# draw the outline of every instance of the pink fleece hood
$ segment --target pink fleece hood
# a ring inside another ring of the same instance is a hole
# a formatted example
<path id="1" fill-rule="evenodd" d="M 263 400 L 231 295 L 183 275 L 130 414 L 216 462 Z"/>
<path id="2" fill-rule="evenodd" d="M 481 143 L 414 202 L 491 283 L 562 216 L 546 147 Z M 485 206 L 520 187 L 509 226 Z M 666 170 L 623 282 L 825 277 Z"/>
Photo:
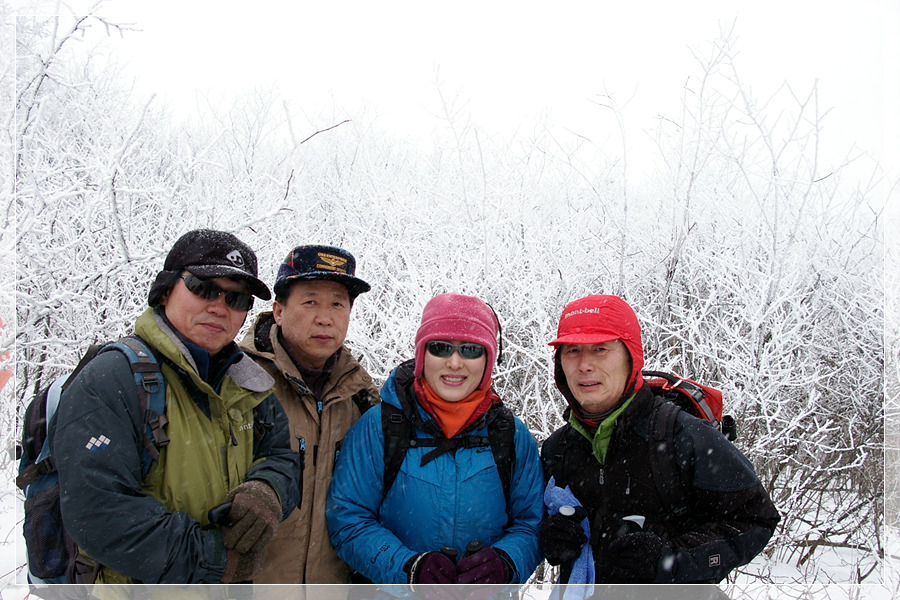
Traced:
<path id="1" fill-rule="evenodd" d="M 427 342 L 435 340 L 458 340 L 480 344 L 486 348 L 487 356 L 485 372 L 477 389 L 486 389 L 490 385 L 493 367 L 497 358 L 499 322 L 492 309 L 483 301 L 476 297 L 453 293 L 447 293 L 433 297 L 424 308 L 421 323 L 415 338 L 415 378 L 421 378 L 423 374 L 425 346 Z"/>

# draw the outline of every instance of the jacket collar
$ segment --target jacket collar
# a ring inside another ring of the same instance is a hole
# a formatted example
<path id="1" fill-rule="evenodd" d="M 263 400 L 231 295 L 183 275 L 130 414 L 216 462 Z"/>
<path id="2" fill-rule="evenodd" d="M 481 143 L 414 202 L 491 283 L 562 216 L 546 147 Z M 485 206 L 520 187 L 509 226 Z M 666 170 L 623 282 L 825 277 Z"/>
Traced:
<path id="1" fill-rule="evenodd" d="M 435 437 L 443 437 L 443 433 L 433 419 L 417 401 L 414 388 L 415 376 L 415 360 L 411 359 L 402 363 L 393 371 L 384 385 L 381 393 L 382 401 L 389 403 L 401 409 L 415 427 Z M 486 413 L 477 419 L 462 432 L 457 435 L 462 435 L 487 426 L 496 416 L 502 408 L 501 402 L 495 402 Z"/>
<path id="2" fill-rule="evenodd" d="M 280 373 L 287 379 L 303 385 L 302 393 L 312 395 L 301 374 L 286 348 L 280 343 L 280 334 L 281 328 L 275 323 L 272 311 L 267 311 L 258 315 L 252 326 L 240 343 L 240 348 L 252 356 L 257 356 L 272 362 Z M 343 375 L 357 368 L 358 364 L 344 344 L 337 351 L 337 359 L 332 369 L 332 375 L 337 374 Z M 329 387 L 327 383 L 323 391 L 328 392 Z"/>
<path id="3" fill-rule="evenodd" d="M 135 333 L 153 346 L 174 364 L 193 373 L 198 379 L 202 380 L 193 354 L 161 312 L 149 307 L 137 320 L 135 326 Z M 225 372 L 237 385 L 251 392 L 259 393 L 269 391 L 274 385 L 274 379 L 253 361 L 246 357 L 233 342 L 229 347 L 233 353 L 230 365 Z"/>

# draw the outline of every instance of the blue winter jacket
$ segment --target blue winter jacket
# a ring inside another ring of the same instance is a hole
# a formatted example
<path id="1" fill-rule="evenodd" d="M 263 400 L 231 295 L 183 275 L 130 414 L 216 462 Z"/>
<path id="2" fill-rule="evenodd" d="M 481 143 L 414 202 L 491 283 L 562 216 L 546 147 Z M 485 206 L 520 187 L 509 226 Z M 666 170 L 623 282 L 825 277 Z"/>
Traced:
<path id="1" fill-rule="evenodd" d="M 345 437 L 330 487 L 326 510 L 329 533 L 340 559 L 375 583 L 408 583 L 408 575 L 403 568 L 416 554 L 453 546 L 461 556 L 468 542 L 478 540 L 506 553 L 514 564 L 515 570 L 511 583 L 525 583 L 542 558 L 537 544 L 542 513 L 542 473 L 537 442 L 522 421 L 515 417 L 516 429 L 514 439 L 516 459 L 511 479 L 508 506 L 491 448 L 462 448 L 444 454 L 420 467 L 421 456 L 434 448 L 410 448 L 388 493 L 383 498 L 384 446 L 380 404 L 365 413 Z M 407 361 L 393 372 L 381 390 L 382 401 L 409 410 L 415 410 L 423 422 L 432 419 L 414 399 L 412 361 Z M 462 434 L 487 436 L 486 422 L 483 416 Z M 417 426 L 414 431 L 417 439 L 431 436 Z"/>

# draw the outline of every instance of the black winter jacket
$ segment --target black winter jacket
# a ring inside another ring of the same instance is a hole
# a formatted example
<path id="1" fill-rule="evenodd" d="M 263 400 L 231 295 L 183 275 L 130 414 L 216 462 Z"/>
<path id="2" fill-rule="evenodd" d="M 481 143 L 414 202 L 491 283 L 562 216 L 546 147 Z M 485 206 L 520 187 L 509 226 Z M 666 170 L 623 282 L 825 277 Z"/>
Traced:
<path id="1" fill-rule="evenodd" d="M 713 583 L 721 581 L 733 569 L 747 563 L 765 547 L 779 520 L 779 514 L 746 457 L 718 431 L 706 422 L 684 412 L 679 412 L 675 427 L 673 459 L 682 478 L 687 505 L 683 516 L 676 516 L 677 509 L 662 499 L 653 480 L 648 437 L 652 410 L 656 400 L 648 386 L 644 385 L 617 420 L 603 466 L 593 454 L 590 441 L 568 423 L 544 441 L 541 453 L 546 483 L 552 475 L 558 487 L 568 486 L 589 513 L 596 579 L 597 583 L 616 583 L 604 567 L 610 542 L 624 533 L 622 517 L 640 515 L 646 518 L 644 530 L 657 534 L 668 547 L 660 561 L 655 583 Z M 570 409 L 564 415 L 568 421 Z"/>

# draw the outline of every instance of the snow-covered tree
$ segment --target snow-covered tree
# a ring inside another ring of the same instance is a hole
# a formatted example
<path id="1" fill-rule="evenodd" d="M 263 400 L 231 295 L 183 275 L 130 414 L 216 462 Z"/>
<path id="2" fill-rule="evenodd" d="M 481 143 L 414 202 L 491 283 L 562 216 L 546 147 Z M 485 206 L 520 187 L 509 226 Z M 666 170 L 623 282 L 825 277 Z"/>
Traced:
<path id="1" fill-rule="evenodd" d="M 553 388 L 550 341 L 565 303 L 591 293 L 618 293 L 634 306 L 643 324 L 648 367 L 671 370 L 721 388 L 739 427 L 738 445 L 752 461 L 785 516 L 768 554 L 797 566 L 800 577 L 815 578 L 814 560 L 825 547 L 853 548 L 857 581 L 871 581 L 883 561 L 884 488 L 883 231 L 876 181 L 846 180 L 842 167 L 825 169 L 816 159 L 824 121 L 815 86 L 801 95 L 786 85 L 760 104 L 741 83 L 728 34 L 697 52 L 698 68 L 684 88 L 683 111 L 660 119 L 657 135 L 659 169 L 639 180 L 628 169 L 628 145 L 619 154 L 590 144 L 588 131 L 573 135 L 538 127 L 528 135 L 498 136 L 469 121 L 463 108 L 443 96 L 444 115 L 429 146 L 396 139 L 369 113 L 304 112 L 273 89 L 211 105 L 194 122 L 177 122 L 150 98 L 138 98 L 86 41 L 92 29 L 119 30 L 97 15 L 81 18 L 18 18 L 15 91 L 15 114 L 8 117 L 5 144 L 14 150 L 3 198 L 7 222 L 0 245 L 5 258 L 16 252 L 16 272 L 3 274 L 0 319 L 17 323 L 15 395 L 4 414 L 19 414 L 33 393 L 75 363 L 88 344 L 122 335 L 145 306 L 149 283 L 175 239 L 191 228 L 210 227 L 232 231 L 258 252 L 261 278 L 271 283 L 281 259 L 298 243 L 341 245 L 358 257 L 358 275 L 373 285 L 355 304 L 347 343 L 375 378 L 383 381 L 398 362 L 410 357 L 422 307 L 435 294 L 451 291 L 477 295 L 493 306 L 502 323 L 503 361 L 496 370 L 495 387 L 541 441 L 562 424 L 563 401 Z M 621 121 L 622 115 L 607 96 L 596 107 Z M 896 414 L 896 390 L 887 405 Z M 0 351 L 11 347 L 6 333 Z M 15 287 L 15 315 L 9 300 Z"/>

